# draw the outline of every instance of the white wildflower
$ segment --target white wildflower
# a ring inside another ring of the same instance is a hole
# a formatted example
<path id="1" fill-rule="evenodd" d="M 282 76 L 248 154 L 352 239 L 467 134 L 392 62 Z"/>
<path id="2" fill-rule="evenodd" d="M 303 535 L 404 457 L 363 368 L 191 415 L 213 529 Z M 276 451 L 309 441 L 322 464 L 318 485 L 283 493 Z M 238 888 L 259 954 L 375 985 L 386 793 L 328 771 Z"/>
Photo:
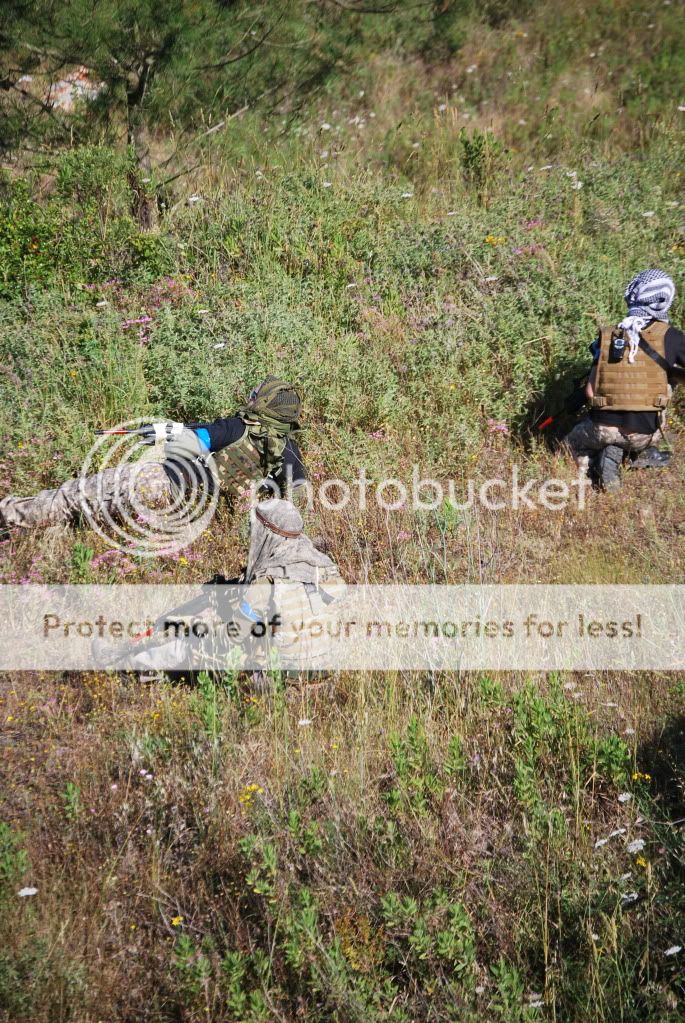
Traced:
<path id="1" fill-rule="evenodd" d="M 471 64 L 473 65 L 469 65 L 466 69 L 466 74 L 471 74 L 475 71 L 477 70 L 477 64 Z"/>
<path id="2" fill-rule="evenodd" d="M 301 727 L 306 727 L 312 725 L 312 720 L 307 718 L 303 718 L 298 721 L 298 726 Z"/>
<path id="3" fill-rule="evenodd" d="M 677 109 L 681 112 L 685 112 L 685 105 L 679 105 Z"/>
<path id="4" fill-rule="evenodd" d="M 540 171 L 547 171 L 553 169 L 553 165 L 551 164 L 547 164 L 549 165 L 544 165 L 539 168 Z"/>
<path id="5" fill-rule="evenodd" d="M 632 793 L 628 792 L 624 792 L 618 795 L 618 802 L 623 804 L 629 802 L 632 798 Z"/>
<path id="6" fill-rule="evenodd" d="M 446 103 L 442 103 L 438 105 L 438 111 L 442 113 L 443 111 L 444 113 L 447 108 L 447 104 Z"/>
<path id="7" fill-rule="evenodd" d="M 583 182 L 579 180 L 574 180 L 571 186 L 573 189 L 578 190 L 582 188 L 583 188 Z"/>
<path id="8" fill-rule="evenodd" d="M 413 193 L 409 192 L 406 192 L 402 193 L 401 198 L 406 199 L 412 198 L 413 197 Z"/>
<path id="9" fill-rule="evenodd" d="M 98 308 L 103 308 L 107 306 L 109 304 L 107 300 L 102 300 L 98 302 L 97 301 L 96 306 Z"/>
<path id="10" fill-rule="evenodd" d="M 18 891 L 18 896 L 22 898 L 35 896 L 38 892 L 38 889 L 34 887 L 25 887 Z"/>
<path id="11" fill-rule="evenodd" d="M 201 197 L 196 194 L 194 194 L 189 197 L 187 201 L 189 205 L 193 205 L 200 201 L 201 201 Z"/>
<path id="12" fill-rule="evenodd" d="M 677 954 L 682 950 L 682 946 L 678 945 L 671 945 L 664 953 L 665 956 L 672 956 Z"/>
<path id="13" fill-rule="evenodd" d="M 607 844 L 611 839 L 625 833 L 626 829 L 624 828 L 620 828 L 611 832 L 607 837 L 598 839 L 595 843 L 594 848 L 600 848 Z"/>
<path id="14" fill-rule="evenodd" d="M 485 282 L 495 282 L 499 279 L 498 278 L 497 276 L 488 276 L 484 278 Z"/>
<path id="15" fill-rule="evenodd" d="M 650 210 L 647 211 L 643 212 L 642 216 L 646 218 L 650 218 L 654 216 L 656 211 Z"/>
<path id="16" fill-rule="evenodd" d="M 325 122 L 321 124 L 321 130 L 326 131 L 330 130 L 331 128 L 331 124 L 327 122 Z"/>
<path id="17" fill-rule="evenodd" d="M 635 839 L 627 845 L 627 851 L 632 854 L 640 853 L 645 847 L 645 841 L 642 839 Z"/>
<path id="18" fill-rule="evenodd" d="M 639 897 L 637 892 L 626 893 L 622 898 L 622 901 L 627 904 L 631 903 L 637 900 Z"/>
<path id="19" fill-rule="evenodd" d="M 226 342 L 219 342 L 221 343 L 214 344 L 213 347 L 216 350 L 222 349 L 226 347 Z"/>
<path id="20" fill-rule="evenodd" d="M 630 736 L 635 734 L 635 729 L 631 727 L 627 727 L 624 731 L 624 735 L 625 734 Z"/>
<path id="21" fill-rule="evenodd" d="M 323 187 L 325 188 L 329 188 L 332 187 L 332 182 L 328 181 L 324 181 L 323 183 Z"/>
<path id="22" fill-rule="evenodd" d="M 486 988 L 482 985 L 480 985 L 475 988 L 475 993 L 480 995 L 484 993 Z"/>

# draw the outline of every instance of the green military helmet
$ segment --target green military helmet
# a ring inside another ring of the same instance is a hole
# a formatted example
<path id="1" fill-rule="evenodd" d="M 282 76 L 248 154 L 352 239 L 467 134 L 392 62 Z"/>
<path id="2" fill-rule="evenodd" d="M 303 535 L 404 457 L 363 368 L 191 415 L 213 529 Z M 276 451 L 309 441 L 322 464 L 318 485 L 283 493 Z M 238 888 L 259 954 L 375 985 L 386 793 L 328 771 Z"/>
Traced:
<path id="1" fill-rule="evenodd" d="M 297 390 L 288 382 L 273 376 L 268 376 L 260 385 L 251 392 L 246 408 L 258 416 L 277 421 L 279 423 L 297 425 L 301 410 L 301 399 Z"/>

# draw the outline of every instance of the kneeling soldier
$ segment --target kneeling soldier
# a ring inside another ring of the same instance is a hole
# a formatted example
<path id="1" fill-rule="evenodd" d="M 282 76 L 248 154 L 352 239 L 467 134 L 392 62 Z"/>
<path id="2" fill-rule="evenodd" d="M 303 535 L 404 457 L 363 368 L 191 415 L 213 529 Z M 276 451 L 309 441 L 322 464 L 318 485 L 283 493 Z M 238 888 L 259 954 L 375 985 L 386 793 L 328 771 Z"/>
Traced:
<path id="1" fill-rule="evenodd" d="M 591 405 L 591 413 L 572 429 L 565 439 L 581 469 L 592 472 L 598 485 L 604 490 L 617 490 L 621 485 L 620 470 L 624 454 L 639 455 L 658 441 L 664 422 L 665 411 L 671 396 L 670 376 L 677 366 L 685 367 L 685 334 L 670 325 L 667 316 L 676 291 L 672 279 L 661 270 L 651 269 L 642 272 L 629 283 L 624 296 L 628 306 L 628 315 L 615 327 L 603 328 L 591 348 L 594 362 L 585 393 Z M 644 464 L 657 464 L 659 452 L 655 452 Z"/>

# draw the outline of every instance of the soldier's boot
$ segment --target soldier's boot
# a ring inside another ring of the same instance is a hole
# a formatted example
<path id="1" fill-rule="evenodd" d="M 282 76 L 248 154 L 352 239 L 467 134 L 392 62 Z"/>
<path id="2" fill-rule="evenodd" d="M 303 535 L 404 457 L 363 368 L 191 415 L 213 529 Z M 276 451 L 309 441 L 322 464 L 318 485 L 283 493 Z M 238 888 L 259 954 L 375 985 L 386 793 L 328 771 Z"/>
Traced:
<path id="1" fill-rule="evenodd" d="M 628 464 L 632 468 L 640 469 L 647 468 L 664 468 L 669 465 L 671 458 L 671 451 L 662 451 L 654 446 L 650 446 L 638 454 L 632 457 Z"/>
<path id="2" fill-rule="evenodd" d="M 596 457 L 594 461 L 594 473 L 597 486 L 602 490 L 609 492 L 614 492 L 619 490 L 621 486 L 621 467 L 623 459 L 623 449 L 616 445 L 607 445 Z"/>

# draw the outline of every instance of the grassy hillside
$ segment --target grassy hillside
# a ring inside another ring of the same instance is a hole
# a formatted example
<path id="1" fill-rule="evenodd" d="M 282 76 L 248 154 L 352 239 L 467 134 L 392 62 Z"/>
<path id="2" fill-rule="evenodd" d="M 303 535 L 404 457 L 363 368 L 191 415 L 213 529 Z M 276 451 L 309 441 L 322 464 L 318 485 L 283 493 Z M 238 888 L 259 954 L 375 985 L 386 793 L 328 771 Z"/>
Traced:
<path id="1" fill-rule="evenodd" d="M 527 4 L 492 1 L 361 16 L 339 41 L 345 57 L 300 109 L 251 110 L 178 152 L 165 171 L 159 230 L 144 234 L 132 214 L 131 158 L 95 123 L 82 125 L 84 145 L 8 159 L 0 188 L 0 493 L 29 493 L 77 473 L 96 429 L 138 415 L 200 420 L 231 411 L 268 371 L 295 378 L 305 394 L 303 445 L 315 482 L 329 476 L 411 479 L 412 466 L 462 487 L 518 468 L 523 478 L 574 477 L 569 458 L 544 446 L 533 428 L 543 408 L 555 411 L 586 364 L 597 322 L 617 319 L 627 279 L 648 264 L 670 271 L 678 290 L 672 320 L 682 326 L 685 258 L 685 21 L 678 3 Z M 252 696 L 240 679 L 146 686 L 113 674 L 17 675 L 0 678 L 0 1019 L 11 1021 L 449 1021 L 677 1022 L 685 1009 L 685 875 L 685 680 L 681 674 L 596 673 L 556 676 L 374 673 L 343 676 L 330 686 Z M 681 582 L 685 520 L 682 415 L 679 398 L 670 417 L 673 467 L 657 475 L 632 473 L 619 496 L 594 494 L 586 510 L 489 512 L 481 508 L 335 514 L 316 507 L 311 520 L 351 582 Z M 0 548 L 0 582 L 186 582 L 234 571 L 245 558 L 246 522 L 223 508 L 211 530 L 181 555 L 149 560 L 112 552 L 87 528 L 21 534 Z M 159 161 L 171 155 L 177 140 L 160 104 L 154 150 Z M 191 135 L 203 118 L 185 92 L 174 101 Z"/>

